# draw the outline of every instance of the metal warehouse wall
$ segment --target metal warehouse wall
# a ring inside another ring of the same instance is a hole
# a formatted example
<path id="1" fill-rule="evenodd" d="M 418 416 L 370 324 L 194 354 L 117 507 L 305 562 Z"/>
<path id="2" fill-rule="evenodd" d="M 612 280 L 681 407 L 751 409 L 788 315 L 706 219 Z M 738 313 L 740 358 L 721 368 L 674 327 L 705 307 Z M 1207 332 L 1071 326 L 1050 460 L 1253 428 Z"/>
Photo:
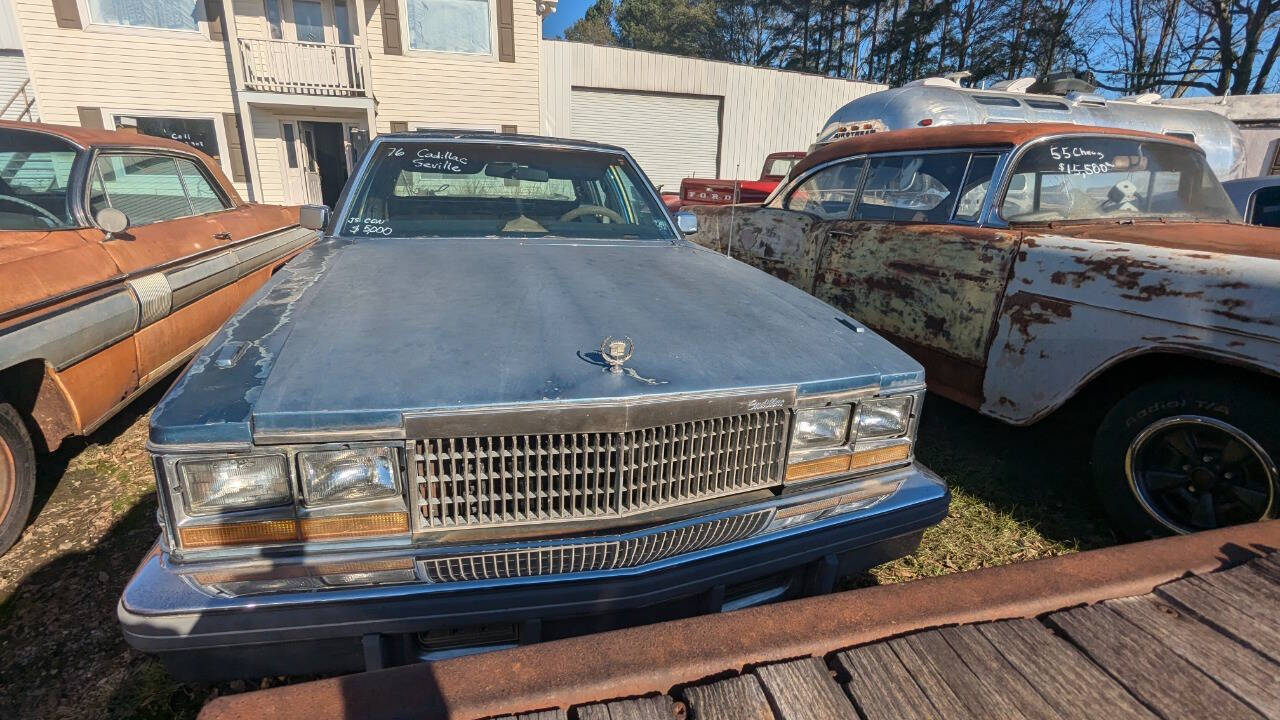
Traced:
<path id="1" fill-rule="evenodd" d="M 723 97 L 719 153 L 720 177 L 744 179 L 757 178 L 766 155 L 770 152 L 807 149 L 829 116 L 843 104 L 863 95 L 886 88 L 881 85 L 640 51 L 545 39 L 542 47 L 540 94 L 542 135 L 574 137 L 571 119 L 571 90 L 588 88 Z M 618 117 L 617 124 L 624 129 L 629 118 Z M 677 138 L 682 129 L 673 126 L 671 134 Z"/>

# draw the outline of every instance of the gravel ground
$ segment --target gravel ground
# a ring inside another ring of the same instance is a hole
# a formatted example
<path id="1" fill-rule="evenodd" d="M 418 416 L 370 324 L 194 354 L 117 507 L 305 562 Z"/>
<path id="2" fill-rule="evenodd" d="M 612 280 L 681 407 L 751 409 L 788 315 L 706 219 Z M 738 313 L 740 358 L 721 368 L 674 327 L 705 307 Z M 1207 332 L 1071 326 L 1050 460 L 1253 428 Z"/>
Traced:
<path id="1" fill-rule="evenodd" d="M 0 562 L 0 718 L 192 718 L 211 697 L 288 682 L 284 677 L 200 687 L 174 682 L 158 662 L 127 647 L 115 619 L 115 604 L 133 569 L 155 540 L 155 495 L 151 471 L 143 448 L 148 414 L 163 392 L 160 388 L 144 396 L 90 439 L 73 441 L 53 455 L 41 459 L 41 477 L 36 499 L 36 518 L 16 546 Z M 1093 501 L 1086 460 L 1088 435 L 1066 418 L 1028 429 L 1008 428 L 939 398 L 929 398 L 921 431 L 920 458 L 949 480 L 955 496 L 949 517 L 928 532 L 918 553 L 845 582 L 849 586 L 896 582 L 1104 546 L 1117 542 Z"/>

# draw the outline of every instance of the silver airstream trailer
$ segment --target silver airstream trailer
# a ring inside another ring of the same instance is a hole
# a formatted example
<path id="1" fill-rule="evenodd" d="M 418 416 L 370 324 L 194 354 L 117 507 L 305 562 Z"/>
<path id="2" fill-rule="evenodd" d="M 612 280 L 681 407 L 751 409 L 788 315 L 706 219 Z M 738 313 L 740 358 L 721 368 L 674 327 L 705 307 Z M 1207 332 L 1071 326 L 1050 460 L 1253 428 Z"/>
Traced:
<path id="1" fill-rule="evenodd" d="M 949 78 L 932 77 L 860 97 L 841 107 L 830 117 L 811 150 L 842 138 L 882 131 L 942 125 L 1041 122 L 1060 122 L 1148 131 L 1193 140 L 1204 149 L 1210 165 L 1222 181 L 1242 176 L 1244 167 L 1244 147 L 1240 131 L 1229 119 L 1211 111 L 1159 104 L 1160 95 L 1149 94 L 1109 100 L 1091 90 L 1085 82 L 1045 83 L 1030 77 L 998 83 L 986 89 L 964 87 Z M 1057 88 L 1073 88 L 1062 94 L 1053 94 Z M 1048 92 L 1031 92 L 1051 88 Z"/>

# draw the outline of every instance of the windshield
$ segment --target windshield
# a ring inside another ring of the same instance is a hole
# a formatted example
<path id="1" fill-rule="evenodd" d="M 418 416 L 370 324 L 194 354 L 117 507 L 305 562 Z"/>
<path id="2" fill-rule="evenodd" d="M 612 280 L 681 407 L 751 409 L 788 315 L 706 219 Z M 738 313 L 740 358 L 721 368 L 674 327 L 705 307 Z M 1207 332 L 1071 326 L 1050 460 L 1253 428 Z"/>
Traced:
<path id="1" fill-rule="evenodd" d="M 42 230 L 71 228 L 77 225 L 72 219 L 68 199 L 68 183 L 78 151 L 66 141 L 40 133 L 3 129 L 0 133 L 0 230 Z"/>
<path id="2" fill-rule="evenodd" d="M 1042 222 L 1072 220 L 1152 218 L 1239 221 L 1238 214 L 1200 151 L 1166 142 L 1137 140 L 1130 138 L 1081 136 L 1043 141 L 1029 147 L 1017 161 L 1001 206 L 1001 215 L 1010 222 Z"/>
<path id="3" fill-rule="evenodd" d="M 674 239 L 674 232 L 648 186 L 626 159 L 614 153 L 538 147 L 509 144 L 410 140 L 379 144 L 359 186 L 353 189 L 348 213 L 338 231 L 344 235 L 371 237 L 550 237 L 616 239 Z"/>
<path id="4" fill-rule="evenodd" d="M 763 176 L 770 177 L 785 177 L 801 158 L 797 157 L 777 157 L 769 159 L 764 170 Z"/>

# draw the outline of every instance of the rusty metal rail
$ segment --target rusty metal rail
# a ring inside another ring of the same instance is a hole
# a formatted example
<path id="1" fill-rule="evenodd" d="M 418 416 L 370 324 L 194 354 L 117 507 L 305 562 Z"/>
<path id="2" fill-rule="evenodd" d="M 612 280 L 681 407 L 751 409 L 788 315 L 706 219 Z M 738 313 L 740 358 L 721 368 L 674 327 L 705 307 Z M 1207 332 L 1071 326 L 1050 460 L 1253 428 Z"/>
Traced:
<path id="1" fill-rule="evenodd" d="M 253 718 L 481 718 L 548 708 L 565 708 L 617 698 L 665 692 L 689 683 L 738 672 L 750 666 L 792 658 L 821 657 L 834 652 L 923 629 L 1012 618 L 1031 618 L 1065 608 L 1148 593 L 1160 585 L 1191 574 L 1205 574 L 1237 565 L 1280 549 L 1280 521 L 1271 521 L 901 584 L 875 587 L 716 615 L 699 617 L 438 662 L 341 677 L 213 700 L 201 714 L 202 720 L 235 720 Z"/>

